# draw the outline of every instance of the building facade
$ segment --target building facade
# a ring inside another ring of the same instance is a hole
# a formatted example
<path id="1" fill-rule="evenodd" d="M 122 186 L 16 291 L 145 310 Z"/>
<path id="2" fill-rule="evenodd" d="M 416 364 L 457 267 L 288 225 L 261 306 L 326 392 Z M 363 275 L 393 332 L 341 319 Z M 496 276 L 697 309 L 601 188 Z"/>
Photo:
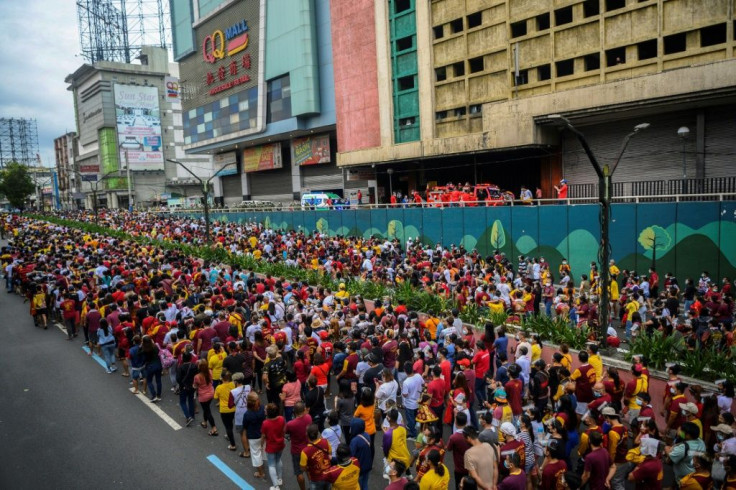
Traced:
<path id="1" fill-rule="evenodd" d="M 70 132 L 54 139 L 54 145 L 59 203 L 62 209 L 77 209 L 77 192 L 78 178 L 75 164 L 77 155 L 76 146 L 76 133 Z"/>
<path id="2" fill-rule="evenodd" d="M 216 179 L 215 194 L 222 204 L 231 205 L 250 200 L 290 202 L 311 191 L 333 192 L 345 197 L 354 196 L 360 188 L 367 201 L 370 173 L 347 175 L 336 164 L 336 153 L 340 149 L 335 129 L 335 98 L 333 76 L 333 48 L 330 24 L 330 0 L 171 0 L 171 9 L 175 60 L 180 64 L 183 113 L 184 150 L 191 155 L 213 155 L 222 170 Z"/>
<path id="3" fill-rule="evenodd" d="M 212 160 L 209 155 L 187 156 L 183 150 L 183 127 L 178 87 L 178 66 L 169 62 L 167 50 L 157 47 L 143 47 L 139 65 L 105 61 L 83 65 L 64 79 L 74 96 L 77 131 L 77 155 L 75 159 L 75 182 L 79 182 L 79 193 L 84 195 L 84 207 L 93 208 L 96 194 L 98 206 L 111 208 L 146 207 L 163 204 L 172 197 L 201 196 L 201 185 L 186 169 L 203 178 L 212 175 Z M 185 169 L 169 160 L 181 161 Z"/>
<path id="4" fill-rule="evenodd" d="M 555 114 L 566 116 L 587 138 L 602 163 L 613 163 L 624 136 L 642 121 L 651 127 L 633 140 L 618 169 L 615 180 L 632 182 L 733 176 L 736 147 L 736 68 L 734 30 L 735 16 L 733 0 L 390 0 L 382 2 L 356 0 L 331 3 L 337 107 L 338 165 L 347 169 L 376 168 L 382 197 L 390 185 L 404 192 L 446 182 L 492 182 L 518 194 L 521 185 L 541 188 L 545 197 L 554 197 L 553 187 L 563 177 L 575 184 L 595 183 L 597 178 L 574 136 L 546 117 Z M 678 128 L 688 127 L 689 137 L 678 137 Z"/>

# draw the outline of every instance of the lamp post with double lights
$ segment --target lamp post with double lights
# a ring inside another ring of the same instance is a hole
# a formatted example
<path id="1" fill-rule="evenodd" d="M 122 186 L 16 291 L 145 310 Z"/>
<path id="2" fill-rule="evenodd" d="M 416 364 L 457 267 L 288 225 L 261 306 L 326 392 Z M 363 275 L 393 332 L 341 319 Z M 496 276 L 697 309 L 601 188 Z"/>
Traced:
<path id="1" fill-rule="evenodd" d="M 607 164 L 601 166 L 584 136 L 567 118 L 559 114 L 548 115 L 548 119 L 559 122 L 576 136 L 598 177 L 599 201 L 601 207 L 599 219 L 600 225 L 600 243 L 598 257 L 601 268 L 600 274 L 601 292 L 599 311 L 598 326 L 599 330 L 598 337 L 601 348 L 606 348 L 607 329 L 609 321 L 610 291 L 611 278 L 610 273 L 610 264 L 611 248 L 609 235 L 610 229 L 612 186 L 612 176 L 620 161 L 631 139 L 641 131 L 646 129 L 650 126 L 649 122 L 638 124 L 623 140 L 619 153 L 611 166 Z"/>
<path id="2" fill-rule="evenodd" d="M 204 207 L 205 229 L 205 236 L 206 244 L 210 245 L 210 228 L 209 205 L 209 195 L 210 191 L 209 189 L 211 181 L 227 168 L 232 165 L 236 165 L 236 162 L 229 163 L 223 166 L 205 181 L 194 173 L 185 165 L 181 162 L 171 159 L 167 159 L 167 161 L 174 163 L 180 166 L 201 184 L 201 189 L 204 201 L 203 205 Z"/>
<path id="3" fill-rule="evenodd" d="M 119 176 L 120 170 L 116 170 L 105 173 L 100 178 L 95 181 L 91 182 L 93 189 L 93 201 L 94 217 L 95 225 L 99 224 L 98 223 L 98 201 L 97 196 L 99 183 L 114 175 Z"/>

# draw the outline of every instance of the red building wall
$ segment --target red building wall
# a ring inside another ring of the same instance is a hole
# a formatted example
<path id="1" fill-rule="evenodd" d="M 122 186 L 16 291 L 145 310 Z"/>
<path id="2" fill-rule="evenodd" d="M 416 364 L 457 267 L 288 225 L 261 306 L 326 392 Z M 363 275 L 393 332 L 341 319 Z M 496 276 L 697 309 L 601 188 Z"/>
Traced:
<path id="1" fill-rule="evenodd" d="M 343 152 L 380 146 L 380 135 L 376 49 L 374 0 L 330 1 L 334 76 L 336 104 L 336 114 L 338 149 Z"/>

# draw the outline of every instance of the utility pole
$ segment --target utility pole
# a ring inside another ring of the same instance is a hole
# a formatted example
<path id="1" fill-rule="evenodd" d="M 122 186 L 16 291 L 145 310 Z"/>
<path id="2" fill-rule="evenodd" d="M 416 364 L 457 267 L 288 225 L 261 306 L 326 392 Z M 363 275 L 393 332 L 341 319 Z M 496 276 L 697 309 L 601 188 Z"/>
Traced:
<path id="1" fill-rule="evenodd" d="M 91 183 L 93 188 L 93 199 L 94 219 L 95 225 L 98 225 L 98 201 L 97 196 L 99 183 L 108 178 L 114 174 L 119 174 L 119 170 L 115 170 L 105 174 L 97 180 Z"/>
<path id="2" fill-rule="evenodd" d="M 125 152 L 126 174 L 127 181 L 128 201 L 128 211 L 132 211 L 133 207 L 132 188 L 131 177 L 128 156 L 128 151 L 126 148 Z"/>
<path id="3" fill-rule="evenodd" d="M 612 167 L 606 164 L 602 167 L 593 153 L 587 141 L 582 133 L 572 125 L 570 121 L 561 114 L 548 115 L 549 120 L 561 121 L 563 125 L 575 135 L 587 156 L 599 179 L 599 202 L 601 207 L 600 218 L 600 244 L 598 256 L 601 268 L 600 273 L 601 293 L 599 305 L 598 332 L 598 339 L 601 349 L 607 348 L 606 338 L 609 321 L 610 295 L 610 288 L 611 280 L 609 263 L 611 254 L 610 236 L 611 200 L 613 192 L 612 183 L 612 176 L 622 157 L 632 137 L 650 126 L 648 122 L 639 124 L 624 139 L 618 155 Z"/>
<path id="4" fill-rule="evenodd" d="M 204 205 L 205 233 L 205 238 L 207 246 L 211 243 L 210 236 L 209 201 L 208 203 L 209 193 L 209 187 L 212 180 L 228 167 L 232 165 L 236 165 L 236 162 L 232 162 L 223 166 L 205 181 L 200 178 L 181 162 L 171 159 L 167 159 L 167 161 L 174 163 L 180 166 L 197 180 L 202 186 L 201 188 L 204 200 L 203 207 Z"/>

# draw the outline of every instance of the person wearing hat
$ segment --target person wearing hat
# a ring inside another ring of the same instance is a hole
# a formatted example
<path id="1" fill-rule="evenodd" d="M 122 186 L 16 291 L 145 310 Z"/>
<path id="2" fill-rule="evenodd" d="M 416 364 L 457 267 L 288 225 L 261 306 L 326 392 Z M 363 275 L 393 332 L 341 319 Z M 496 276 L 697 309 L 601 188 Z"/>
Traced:
<path id="1" fill-rule="evenodd" d="M 464 466 L 468 473 L 476 482 L 479 488 L 485 490 L 491 490 L 496 488 L 499 476 L 497 468 L 499 459 L 496 450 L 489 445 L 481 442 L 478 438 L 478 432 L 476 428 L 472 426 L 465 426 L 462 431 L 463 436 L 470 447 L 465 453 L 463 458 Z"/>
<path id="2" fill-rule="evenodd" d="M 500 435 L 503 439 L 503 443 L 500 448 L 501 459 L 499 462 L 499 472 L 500 478 L 504 478 L 509 475 L 508 468 L 505 468 L 503 464 L 503 456 L 513 452 L 519 455 L 519 467 L 524 469 L 526 462 L 526 450 L 524 442 L 517 438 L 517 430 L 513 423 L 509 422 L 503 422 L 500 427 Z"/>
<path id="3" fill-rule="evenodd" d="M 715 434 L 717 441 L 713 448 L 715 455 L 711 475 L 716 482 L 718 487 L 721 487 L 726 476 L 725 471 L 724 462 L 730 457 L 736 456 L 736 436 L 733 429 L 730 425 L 723 423 L 718 424 L 718 425 L 711 427 L 711 431 Z"/>
<path id="4" fill-rule="evenodd" d="M 697 415 L 699 410 L 697 405 L 691 401 L 681 405 L 681 413 L 686 422 L 690 422 L 698 426 L 699 430 L 699 438 L 703 440 L 703 427 L 702 422 L 698 419 Z"/>
<path id="5" fill-rule="evenodd" d="M 661 488 L 663 476 L 663 465 L 661 459 L 658 457 L 660 441 L 655 438 L 651 437 L 642 439 L 640 445 L 640 451 L 641 455 L 644 459 L 627 475 L 627 480 L 635 483 L 637 488 L 646 488 L 650 489 Z"/>

